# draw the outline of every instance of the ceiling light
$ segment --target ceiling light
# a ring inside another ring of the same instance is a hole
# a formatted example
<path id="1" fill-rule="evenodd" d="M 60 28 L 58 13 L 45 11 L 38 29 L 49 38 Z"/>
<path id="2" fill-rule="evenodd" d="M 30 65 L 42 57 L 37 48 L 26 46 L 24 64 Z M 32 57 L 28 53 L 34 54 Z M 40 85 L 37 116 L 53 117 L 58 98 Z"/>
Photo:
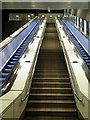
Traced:
<path id="1" fill-rule="evenodd" d="M 31 14 L 31 16 L 34 16 L 34 14 Z"/>
<path id="2" fill-rule="evenodd" d="M 30 15 L 28 15 L 28 18 L 30 18 Z"/>
<path id="3" fill-rule="evenodd" d="M 52 17 L 51 15 L 50 17 Z"/>
<path id="4" fill-rule="evenodd" d="M 19 18 L 19 15 L 16 15 L 16 18 Z"/>

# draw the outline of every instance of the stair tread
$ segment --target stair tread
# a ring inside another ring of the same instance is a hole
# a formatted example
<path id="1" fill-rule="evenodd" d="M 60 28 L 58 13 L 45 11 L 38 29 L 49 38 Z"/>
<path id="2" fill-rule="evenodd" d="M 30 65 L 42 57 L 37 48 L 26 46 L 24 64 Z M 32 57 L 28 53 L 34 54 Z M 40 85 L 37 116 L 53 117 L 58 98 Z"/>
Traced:
<path id="1" fill-rule="evenodd" d="M 78 111 L 74 108 L 54 108 L 56 107 L 52 108 L 53 107 L 49 108 L 45 107 L 46 108 L 42 107 L 43 108 L 39 107 L 41 108 L 28 108 L 25 110 L 30 111 L 35 111 L 44 112 L 42 111 L 47 112 L 75 112 Z"/>
<path id="2" fill-rule="evenodd" d="M 40 94 L 36 93 L 30 93 L 30 95 L 43 96 L 73 96 L 73 94 L 61 94 L 55 93 L 57 94 L 51 93 L 38 93 Z"/>
<path id="3" fill-rule="evenodd" d="M 61 84 L 65 85 L 66 84 L 70 84 L 70 82 L 49 82 L 51 81 L 47 82 L 41 82 L 37 81 L 39 82 L 32 82 L 32 84 L 52 84 L 56 85 L 57 84 Z"/>
<path id="4" fill-rule="evenodd" d="M 58 103 L 56 104 L 61 103 L 75 103 L 75 101 L 73 100 L 67 100 L 69 101 L 65 100 L 29 100 L 28 103 Z"/>
<path id="5" fill-rule="evenodd" d="M 67 79 L 71 79 L 68 77 L 64 77 L 66 78 L 63 77 L 59 77 L 61 78 L 57 77 L 58 78 L 54 77 L 56 78 L 52 77 L 54 78 L 48 77 L 43 77 L 45 78 L 41 77 L 35 77 L 32 79 L 56 79 L 54 80 L 59 79 L 57 80 L 63 79 L 61 80 Z"/>
<path id="6" fill-rule="evenodd" d="M 64 90 L 72 90 L 72 88 L 66 88 L 54 87 L 50 88 L 52 87 L 47 88 L 49 87 L 43 87 L 45 86 L 41 87 L 31 87 L 31 89 L 36 89 L 37 90 L 42 89 L 43 90 L 44 89 L 49 90 L 53 89 L 51 90 L 61 90 L 59 89 Z"/>
<path id="7" fill-rule="evenodd" d="M 35 75 L 38 74 L 48 74 L 46 75 L 53 74 L 62 75 L 63 74 L 68 75 L 68 73 L 66 72 L 60 73 L 62 72 L 56 73 L 58 72 L 54 73 L 49 73 L 51 72 L 47 73 L 42 73 L 38 72 L 40 73 L 36 72 L 35 71 Z"/>

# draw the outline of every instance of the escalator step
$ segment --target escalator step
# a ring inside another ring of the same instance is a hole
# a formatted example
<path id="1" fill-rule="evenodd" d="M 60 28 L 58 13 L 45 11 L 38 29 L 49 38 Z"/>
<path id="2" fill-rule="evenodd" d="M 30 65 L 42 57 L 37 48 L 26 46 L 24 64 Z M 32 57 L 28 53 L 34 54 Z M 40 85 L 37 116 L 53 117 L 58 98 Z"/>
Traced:
<path id="1" fill-rule="evenodd" d="M 88 61 L 86 58 L 85 62 L 88 63 L 90 63 L 90 58 Z"/>
<path id="2" fill-rule="evenodd" d="M 15 53 L 16 56 L 20 56 L 22 54 L 18 53 Z"/>
<path id="3" fill-rule="evenodd" d="M 84 57 L 88 57 L 88 55 L 86 54 L 84 55 L 82 56 Z"/>
<path id="4" fill-rule="evenodd" d="M 9 73 L 12 69 L 3 68 L 5 69 L 2 71 L 7 72 Z"/>
<path id="5" fill-rule="evenodd" d="M 3 83 L 6 79 L 7 78 L 0 77 L 0 83 Z"/>
<path id="6" fill-rule="evenodd" d="M 10 62 L 8 63 L 13 65 L 17 62 L 15 61 L 9 61 Z"/>
<path id="7" fill-rule="evenodd" d="M 90 57 L 83 57 L 85 61 L 86 60 L 90 60 Z"/>
<path id="8" fill-rule="evenodd" d="M 17 61 L 19 59 L 12 58 L 11 60 L 13 61 Z"/>
<path id="9" fill-rule="evenodd" d="M 20 56 L 15 55 L 14 58 L 20 59 L 19 58 Z"/>
<path id="10" fill-rule="evenodd" d="M 89 66 L 90 66 L 90 62 L 88 63 L 89 62 L 85 63 Z"/>
<path id="11" fill-rule="evenodd" d="M 1 73 L 2 76 L 8 76 L 8 73 Z"/>
<path id="12" fill-rule="evenodd" d="M 8 70 L 10 68 L 11 69 L 15 66 L 13 65 L 9 65 L 9 63 L 6 67 Z"/>

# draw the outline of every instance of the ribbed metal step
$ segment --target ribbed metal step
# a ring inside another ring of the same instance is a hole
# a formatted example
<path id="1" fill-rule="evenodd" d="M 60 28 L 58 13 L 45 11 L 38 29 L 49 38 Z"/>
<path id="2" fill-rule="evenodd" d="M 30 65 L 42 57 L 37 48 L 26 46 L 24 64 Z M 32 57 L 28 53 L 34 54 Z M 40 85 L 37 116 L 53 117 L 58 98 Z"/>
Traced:
<path id="1" fill-rule="evenodd" d="M 31 86 L 29 98 L 27 105 L 26 112 L 25 116 L 26 114 L 25 120 L 47 120 L 77 120 L 77 114 L 76 105 L 74 99 L 73 92 L 71 86 L 70 80 L 66 64 L 61 46 L 60 46 L 58 38 L 54 24 L 48 24 L 45 35 L 43 43 L 40 51 L 38 60 L 35 71 Z"/>

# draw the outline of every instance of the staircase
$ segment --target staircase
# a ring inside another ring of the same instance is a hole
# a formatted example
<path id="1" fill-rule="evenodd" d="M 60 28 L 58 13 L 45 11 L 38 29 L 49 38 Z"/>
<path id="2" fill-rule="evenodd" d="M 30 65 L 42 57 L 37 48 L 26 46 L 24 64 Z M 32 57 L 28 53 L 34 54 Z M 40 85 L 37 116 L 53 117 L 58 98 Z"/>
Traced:
<path id="1" fill-rule="evenodd" d="M 39 55 L 39 56 L 35 71 L 31 86 L 29 99 L 27 105 L 25 116 L 25 120 L 78 120 L 76 107 L 74 99 L 73 92 L 71 87 L 69 75 L 68 73 L 62 48 L 59 42 L 57 32 L 55 26 L 55 24 L 52 24 L 48 23 L 46 29 L 45 35 L 41 48 Z"/>

